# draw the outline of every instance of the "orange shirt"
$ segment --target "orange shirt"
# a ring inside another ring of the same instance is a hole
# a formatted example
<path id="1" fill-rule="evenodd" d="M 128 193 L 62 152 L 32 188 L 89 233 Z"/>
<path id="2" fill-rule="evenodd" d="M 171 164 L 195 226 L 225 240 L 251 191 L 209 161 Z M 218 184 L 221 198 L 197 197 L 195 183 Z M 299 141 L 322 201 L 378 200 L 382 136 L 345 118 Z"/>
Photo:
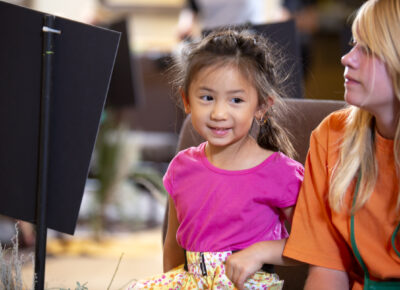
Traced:
<path id="1" fill-rule="evenodd" d="M 338 148 L 344 133 L 345 122 L 349 111 L 345 109 L 329 115 L 313 132 L 310 141 L 310 147 L 305 166 L 305 174 L 295 211 L 291 233 L 284 251 L 285 256 L 315 265 L 347 272 L 354 289 L 362 289 L 363 277 L 363 272 L 352 252 L 350 238 L 350 210 L 355 183 L 350 186 L 346 194 L 344 208 L 338 213 L 330 209 L 328 202 L 328 193 L 331 173 L 337 161 L 338 155 Z M 381 279 L 395 278 L 400 280 L 400 259 L 392 248 L 391 243 L 391 236 L 397 224 L 396 219 L 396 204 L 398 188 L 398 180 L 396 174 L 393 151 L 393 140 L 385 139 L 376 132 L 376 157 L 378 164 L 378 179 L 373 193 L 363 208 L 356 212 L 355 219 L 355 236 L 358 248 L 372 278 Z M 398 237 L 395 244 L 400 250 L 400 241 Z"/>

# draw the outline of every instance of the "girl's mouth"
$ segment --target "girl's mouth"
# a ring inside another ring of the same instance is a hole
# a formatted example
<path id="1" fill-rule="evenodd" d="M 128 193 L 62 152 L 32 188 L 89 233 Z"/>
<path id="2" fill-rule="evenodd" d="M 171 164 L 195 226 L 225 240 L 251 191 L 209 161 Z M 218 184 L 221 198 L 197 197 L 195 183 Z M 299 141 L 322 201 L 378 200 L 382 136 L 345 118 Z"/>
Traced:
<path id="1" fill-rule="evenodd" d="M 225 136 L 228 132 L 229 128 L 213 127 L 209 127 L 213 134 L 217 136 Z"/>

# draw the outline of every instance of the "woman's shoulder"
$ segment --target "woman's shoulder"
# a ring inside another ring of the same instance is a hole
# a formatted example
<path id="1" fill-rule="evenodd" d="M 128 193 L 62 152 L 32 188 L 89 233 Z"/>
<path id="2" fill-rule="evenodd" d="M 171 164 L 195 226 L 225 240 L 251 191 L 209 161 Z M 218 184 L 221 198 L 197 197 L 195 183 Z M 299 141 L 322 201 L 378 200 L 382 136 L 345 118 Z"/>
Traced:
<path id="1" fill-rule="evenodd" d="M 311 135 L 310 144 L 311 148 L 313 144 L 325 150 L 329 150 L 333 148 L 335 152 L 342 142 L 346 127 L 347 121 L 351 112 L 351 108 L 349 107 L 333 112 L 323 119 L 321 123 L 314 129 Z"/>
<path id="2" fill-rule="evenodd" d="M 323 119 L 313 132 L 314 135 L 322 136 L 334 134 L 342 134 L 345 128 L 348 117 L 350 113 L 350 108 L 345 108 L 331 113 Z"/>

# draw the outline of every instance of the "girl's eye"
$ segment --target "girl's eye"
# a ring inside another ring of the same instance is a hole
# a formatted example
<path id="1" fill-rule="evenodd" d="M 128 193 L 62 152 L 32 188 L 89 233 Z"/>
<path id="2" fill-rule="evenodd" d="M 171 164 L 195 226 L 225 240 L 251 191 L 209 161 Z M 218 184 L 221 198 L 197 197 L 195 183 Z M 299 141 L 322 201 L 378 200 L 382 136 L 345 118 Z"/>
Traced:
<path id="1" fill-rule="evenodd" d="M 239 98 L 234 98 L 233 97 L 232 102 L 236 104 L 244 102 L 243 101 L 243 99 Z"/>
<path id="2" fill-rule="evenodd" d="M 201 96 L 201 99 L 205 101 L 212 101 L 213 99 L 213 97 L 208 95 L 203 95 L 205 96 Z"/>

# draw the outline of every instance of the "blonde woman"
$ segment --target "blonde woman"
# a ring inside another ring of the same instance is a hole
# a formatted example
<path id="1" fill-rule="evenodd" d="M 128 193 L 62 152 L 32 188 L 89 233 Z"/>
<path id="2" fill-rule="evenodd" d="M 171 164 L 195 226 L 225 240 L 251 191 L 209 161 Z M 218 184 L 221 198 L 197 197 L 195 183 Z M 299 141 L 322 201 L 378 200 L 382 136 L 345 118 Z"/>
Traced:
<path id="1" fill-rule="evenodd" d="M 305 289 L 400 289 L 400 236 L 398 232 L 400 217 L 400 196 L 399 185 L 400 163 L 400 129 L 399 122 L 400 100 L 400 0 L 370 0 L 365 2 L 356 15 L 352 28 L 353 36 L 353 49 L 342 58 L 344 69 L 345 101 L 349 104 L 348 108 L 334 113 L 326 118 L 312 134 L 304 179 L 294 216 L 292 231 L 284 251 L 284 255 L 310 264 L 310 270 Z"/>

